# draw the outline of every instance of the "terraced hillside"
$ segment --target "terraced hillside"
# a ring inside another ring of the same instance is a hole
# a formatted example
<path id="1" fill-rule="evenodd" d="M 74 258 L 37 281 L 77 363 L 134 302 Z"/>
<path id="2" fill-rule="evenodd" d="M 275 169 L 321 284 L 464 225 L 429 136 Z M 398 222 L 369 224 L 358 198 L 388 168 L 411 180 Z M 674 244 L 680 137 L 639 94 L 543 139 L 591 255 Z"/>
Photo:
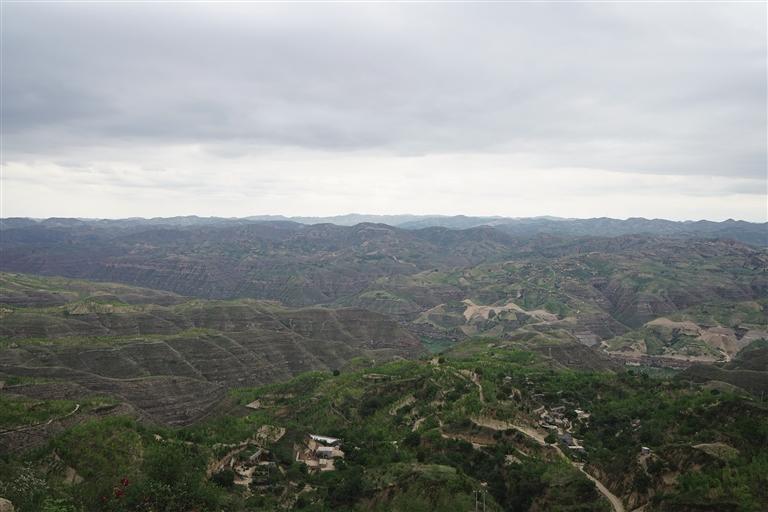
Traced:
<path id="1" fill-rule="evenodd" d="M 541 234 L 509 234 L 499 226 L 454 230 L 438 227 L 406 230 L 381 224 L 346 226 L 228 220 L 207 223 L 106 221 L 90 222 L 50 219 L 39 223 L 14 222 L 2 230 L 0 267 L 10 270 L 123 282 L 205 298 L 248 298 L 276 300 L 290 306 L 322 305 L 360 308 L 389 316 L 435 348 L 469 337 L 536 338 L 543 342 L 577 340 L 588 345 L 600 345 L 620 356 L 659 356 L 717 361 L 731 358 L 745 342 L 765 332 L 765 301 L 768 297 L 768 253 L 763 249 L 727 240 L 625 234 L 613 237 L 572 236 Z M 693 341 L 675 325 L 668 334 L 658 334 L 660 323 L 697 306 L 726 310 L 741 303 L 762 317 L 743 324 L 701 323 Z M 651 224 L 635 222 L 620 225 L 629 230 Z M 743 329 L 751 331 L 742 343 Z"/>
<path id="2" fill-rule="evenodd" d="M 660 240 L 633 237 L 620 239 L 558 242 L 518 249 L 518 256 L 514 259 L 457 269 L 434 269 L 410 275 L 381 277 L 359 295 L 336 302 L 341 305 L 353 305 L 396 316 L 409 323 L 409 328 L 427 338 L 457 340 L 475 336 L 501 337 L 507 339 L 538 339 L 541 343 L 576 341 L 592 346 L 601 346 L 623 357 L 632 354 L 713 360 L 729 359 L 750 342 L 768 336 L 768 317 L 766 281 L 768 258 L 765 253 L 736 244 L 712 241 Z M 669 318 L 682 319 L 699 311 L 698 323 L 691 343 L 679 342 L 680 327 Z M 658 330 L 666 329 L 668 334 L 660 337 Z"/>
<path id="3" fill-rule="evenodd" d="M 673 272 L 678 281 L 685 280 L 683 300 L 717 272 L 727 270 L 717 281 L 723 285 L 720 295 L 744 296 L 746 289 L 734 289 L 732 269 L 744 269 L 741 286 L 750 286 L 750 270 L 765 267 L 765 252 L 754 247 L 724 241 L 630 235 L 608 238 L 539 235 L 513 236 L 488 226 L 459 230 L 434 227 L 407 231 L 382 224 L 360 224 L 350 227 L 325 224 L 307 226 L 288 222 L 175 226 L 133 226 L 113 229 L 97 223 L 69 222 L 46 222 L 3 229 L 0 244 L 3 253 L 0 270 L 118 282 L 207 298 L 253 298 L 277 300 L 292 306 L 312 305 L 349 299 L 368 290 L 378 279 L 414 275 L 437 268 L 441 272 L 472 268 L 480 264 L 515 262 L 567 270 L 569 264 L 584 271 L 583 279 L 614 269 L 646 281 L 664 279 L 663 271 Z M 614 297 L 612 315 L 634 320 L 632 297 L 620 297 L 622 293 L 633 295 L 626 285 L 639 284 L 632 282 L 606 283 Z M 616 254 L 623 262 L 616 269 L 598 267 Z M 591 263 L 574 259 L 593 254 Z M 765 291 L 765 276 L 762 281 L 754 284 Z M 678 305 L 678 298 L 674 293 L 668 300 Z M 638 298 L 640 306 L 646 303 L 643 297 Z M 688 264 L 688 273 L 679 265 Z M 704 267 L 694 267 L 706 260 Z M 501 288 L 508 278 L 498 283 Z"/>
<path id="4" fill-rule="evenodd" d="M 78 224 L 73 226 L 43 225 L 4 230 L 0 243 L 3 254 L 0 270 L 118 282 L 207 298 L 253 298 L 277 300 L 294 307 L 324 303 L 359 292 L 373 280 L 381 276 L 413 273 L 434 266 L 467 266 L 505 254 L 517 243 L 511 238 L 490 228 L 479 228 L 455 237 L 449 230 L 427 230 L 412 232 L 384 225 L 368 224 L 346 227 L 327 224 L 311 226 L 289 223 L 256 223 L 241 225 L 113 230 Z"/>
<path id="5" fill-rule="evenodd" d="M 169 424 L 187 424 L 204 416 L 225 396 L 227 388 L 254 385 L 283 380 L 304 371 L 339 368 L 358 355 L 383 360 L 398 356 L 413 357 L 422 351 L 418 339 L 382 315 L 359 309 L 286 309 L 276 304 L 251 300 L 229 301 L 190 300 L 173 294 L 118 285 L 4 274 L 0 278 L 0 375 L 67 383 L 66 399 L 96 393 L 120 397 L 150 419 Z M 24 396 L 46 398 L 51 386 L 33 383 L 5 389 Z"/>
<path id="6" fill-rule="evenodd" d="M 552 510 L 615 511 L 761 511 L 768 505 L 765 477 L 768 466 L 768 410 L 763 400 L 738 388 L 620 369 L 582 345 L 563 345 L 551 356 L 536 343 L 463 341 L 440 357 L 375 365 L 361 358 L 339 374 L 313 371 L 279 384 L 232 390 L 228 399 L 243 405 L 241 412 L 216 413 L 196 426 L 174 429 L 143 425 L 124 417 L 103 417 L 68 426 L 42 448 L 0 459 L 0 493 L 12 500 L 20 512 L 36 511 L 53 500 L 62 505 L 120 511 L 139 510 L 259 511 L 288 509 L 357 511 L 366 510 L 440 510 L 462 512 L 473 509 L 476 497 L 489 510 L 535 511 Z M 297 460 L 310 433 L 340 438 L 344 459 L 337 459 L 334 471 L 309 471 Z M 66 413 L 70 403 L 46 402 L 39 415 Z M 36 481 L 36 487 L 16 485 L 23 481 Z"/>

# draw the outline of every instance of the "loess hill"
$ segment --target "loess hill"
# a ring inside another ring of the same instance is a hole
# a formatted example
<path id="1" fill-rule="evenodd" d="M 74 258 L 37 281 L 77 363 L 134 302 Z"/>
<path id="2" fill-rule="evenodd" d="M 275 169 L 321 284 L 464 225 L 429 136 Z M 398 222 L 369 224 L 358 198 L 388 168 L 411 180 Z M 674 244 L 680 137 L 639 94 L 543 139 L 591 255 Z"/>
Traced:
<path id="1" fill-rule="evenodd" d="M 330 309 L 317 308 L 289 309 L 273 303 L 252 300 L 214 301 L 185 298 L 171 293 L 118 285 L 0 273 L 0 379 L 42 380 L 66 383 L 53 391 L 62 398 L 73 398 L 95 393 L 114 395 L 128 402 L 149 419 L 170 424 L 187 424 L 207 414 L 223 398 L 228 388 L 283 380 L 304 371 L 339 368 L 352 358 L 361 356 L 385 360 L 396 356 L 413 358 L 423 350 L 417 338 L 381 314 L 354 308 Z M 6 391 L 39 398 L 50 397 L 51 385 L 32 383 L 6 387 Z"/>
<path id="2" fill-rule="evenodd" d="M 376 365 L 358 358 L 336 375 L 328 371 L 306 373 L 285 382 L 230 391 L 228 399 L 240 408 L 211 416 L 193 426 L 173 430 L 121 416 L 83 417 L 36 450 L 0 459 L 0 490 L 25 512 L 56 503 L 70 510 L 264 511 L 273 510 L 350 511 L 472 511 L 477 491 L 489 510 L 602 512 L 626 510 L 704 512 L 765 510 L 768 461 L 768 407 L 755 396 L 711 382 L 696 384 L 684 375 L 673 377 L 650 371 L 625 371 L 608 363 L 587 359 L 578 371 L 567 367 L 577 356 L 567 347 L 551 355 L 533 343 L 462 341 L 441 356 Z M 337 461 L 335 471 L 310 472 L 295 458 L 309 433 L 342 438 L 345 459 Z M 38 406 L 54 418 L 71 409 L 71 402 L 37 401 Z M 572 437 L 551 434 L 551 423 L 563 424 Z M 86 402 L 86 413 L 104 405 Z M 18 484 L 37 481 L 33 489 Z"/>
<path id="3" fill-rule="evenodd" d="M 543 342 L 580 342 L 628 359 L 659 357 L 688 361 L 728 361 L 752 341 L 766 336 L 766 299 L 768 295 L 768 253 L 764 247 L 718 238 L 696 238 L 698 226 L 700 236 L 737 236 L 746 229 L 755 235 L 767 231 L 764 225 L 734 222 L 701 224 L 631 220 L 545 221 L 454 229 L 437 226 L 410 229 L 367 223 L 350 226 L 216 219 L 173 219 L 145 221 L 82 221 L 71 219 L 51 219 L 41 222 L 18 220 L 4 223 L 0 240 L 0 270 L 124 283 L 208 299 L 253 299 L 278 301 L 289 307 L 325 306 L 333 308 L 354 307 L 384 314 L 435 347 L 471 337 L 535 338 Z M 558 229 L 518 232 L 509 227 L 554 222 Z M 616 236 L 596 236 L 590 233 L 620 233 Z M 564 233 L 562 226 L 572 226 L 573 234 Z"/>
<path id="4" fill-rule="evenodd" d="M 0 496 L 11 499 L 19 512 L 333 510 L 471 511 L 478 495 L 491 511 L 759 511 L 768 508 L 768 409 L 768 251 L 760 240 L 767 226 L 736 222 L 708 223 L 597 219 L 584 221 L 459 218 L 402 218 L 403 226 L 367 223 L 346 226 L 251 219 L 166 219 L 105 221 L 4 219 L 0 227 Z M 346 458 L 333 471 L 313 473 L 295 459 L 310 432 L 342 438 Z"/>

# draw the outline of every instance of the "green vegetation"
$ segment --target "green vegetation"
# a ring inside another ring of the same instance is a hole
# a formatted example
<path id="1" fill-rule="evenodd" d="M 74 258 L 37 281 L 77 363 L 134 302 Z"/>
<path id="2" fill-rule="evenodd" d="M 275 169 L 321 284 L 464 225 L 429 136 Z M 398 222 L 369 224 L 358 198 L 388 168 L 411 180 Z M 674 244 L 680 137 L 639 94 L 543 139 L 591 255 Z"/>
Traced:
<path id="1" fill-rule="evenodd" d="M 63 417 L 71 413 L 77 406 L 85 412 L 95 409 L 106 407 L 118 403 L 116 399 L 109 397 L 90 397 L 76 403 L 74 400 L 42 400 L 4 393 L 0 395 L 0 430 L 9 430 L 45 422 L 49 420 Z"/>
<path id="2" fill-rule="evenodd" d="M 252 225 L 224 241 L 206 237 L 112 238 L 105 242 L 94 235 L 88 244 L 107 244 L 111 255 L 100 268 L 115 279 L 230 300 L 210 300 L 121 285 L 0 273 L 0 342 L 5 388 L 0 396 L 0 495 L 10 498 L 20 512 L 155 512 L 295 510 L 382 511 L 471 510 L 479 491 L 492 511 L 608 511 L 610 504 L 580 468 L 602 481 L 616 496 L 647 504 L 646 512 L 673 510 L 765 510 L 768 506 L 768 432 L 764 252 L 731 243 L 642 238 L 602 239 L 537 238 L 518 245 L 496 234 L 428 230 L 405 235 L 393 229 L 365 226 L 353 231 L 324 227 L 314 238 L 292 232 L 286 239 L 273 230 L 263 239 Z M 345 455 L 330 472 L 312 472 L 295 457 L 310 432 L 342 438 Z M 585 347 L 595 343 L 616 355 L 695 357 L 722 362 L 678 372 L 645 366 L 627 372 L 604 352 Z M 75 241 L 69 247 L 39 248 L 38 256 L 50 269 L 71 269 L 82 247 Z M 234 464 L 268 458 L 248 476 Z M 268 298 L 310 308 L 289 309 Z M 274 440 L 263 432 L 281 432 Z"/>
<path id="3" fill-rule="evenodd" d="M 758 511 L 767 503 L 765 473 L 768 456 L 768 407 L 743 395 L 693 386 L 685 380 L 640 372 L 577 371 L 565 369 L 537 353 L 484 340 L 460 344 L 431 361 L 399 361 L 373 367 L 350 368 L 336 375 L 329 371 L 306 373 L 283 383 L 233 390 L 230 398 L 244 405 L 258 399 L 262 407 L 245 415 L 221 415 L 199 425 L 176 430 L 145 426 L 127 418 L 106 418 L 82 423 L 54 437 L 47 446 L 20 455 L 6 456 L 0 472 L 0 493 L 21 477 L 42 483 L 46 495 L 31 489 L 14 495 L 22 512 L 57 506 L 90 509 L 98 504 L 105 510 L 271 510 L 285 506 L 308 510 L 466 510 L 474 505 L 474 491 L 487 489 L 486 501 L 491 510 L 610 510 L 607 503 L 583 474 L 554 451 L 512 428 L 490 429 L 479 418 L 535 427 L 540 409 L 564 406 L 574 425 L 573 434 L 586 448 L 584 455 L 571 454 L 601 476 L 617 495 L 654 493 L 648 510 L 671 510 L 696 506 L 704 500 L 723 509 Z M 250 437 L 264 424 L 286 429 L 279 442 L 266 444 L 279 468 L 258 478 L 259 487 L 240 486 L 230 469 L 206 474 L 207 465 Z M 335 472 L 312 474 L 295 462 L 294 449 L 309 432 L 341 437 L 346 456 Z M 62 471 L 70 466 L 83 481 L 64 485 Z M 648 445 L 653 452 L 641 463 L 639 447 Z M 587 421 L 576 420 L 576 408 L 590 412 Z M 668 484 L 668 474 L 679 475 L 672 486 Z M 53 401 L 45 406 L 52 410 L 60 405 Z M 553 435 L 546 441 L 559 443 Z"/>
<path id="4" fill-rule="evenodd" d="M 697 323 L 709 325 L 721 325 L 729 327 L 737 327 L 741 325 L 766 326 L 766 310 L 768 303 L 768 299 L 760 299 L 755 301 L 728 303 L 709 303 L 697 305 L 681 312 L 671 315 L 670 318 L 677 321 L 691 320 Z"/>
<path id="5" fill-rule="evenodd" d="M 40 423 L 52 418 L 61 416 L 73 410 L 75 406 L 75 402 L 67 400 L 35 400 L 20 398 L 12 398 L 5 395 L 0 395 L 0 410 L 2 410 L 0 417 L 0 429 L 22 426 L 35 423 Z"/>
<path id="6" fill-rule="evenodd" d="M 423 336 L 421 338 L 422 345 L 432 354 L 437 354 L 442 352 L 450 348 L 454 343 L 453 341 L 442 339 L 435 339 Z"/>

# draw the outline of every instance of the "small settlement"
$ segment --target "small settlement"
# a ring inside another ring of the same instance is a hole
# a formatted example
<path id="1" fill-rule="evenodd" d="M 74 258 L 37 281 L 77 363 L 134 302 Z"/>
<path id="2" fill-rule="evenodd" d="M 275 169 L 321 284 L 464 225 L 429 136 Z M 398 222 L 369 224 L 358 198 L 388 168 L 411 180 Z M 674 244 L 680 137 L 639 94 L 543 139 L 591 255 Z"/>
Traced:
<path id="1" fill-rule="evenodd" d="M 580 409 L 574 409 L 572 416 L 573 421 L 565 415 L 566 406 L 559 406 L 548 408 L 543 405 L 533 412 L 539 415 L 539 426 L 557 436 L 558 439 L 562 445 L 572 452 L 577 453 L 584 453 L 584 448 L 573 435 L 573 430 L 577 421 L 586 423 L 589 419 L 589 414 Z"/>
<path id="2" fill-rule="evenodd" d="M 234 473 L 234 484 L 249 487 L 252 483 L 257 484 L 272 472 L 281 471 L 274 458 L 272 453 L 264 447 L 278 442 L 286 432 L 284 428 L 263 424 L 252 438 L 237 444 L 220 444 L 214 445 L 214 449 L 224 451 L 223 456 L 209 464 L 207 472 L 209 477 L 226 469 L 231 469 Z M 155 436 L 159 440 L 163 440 L 159 436 Z"/>
<path id="3" fill-rule="evenodd" d="M 532 412 L 538 416 L 538 426 L 556 437 L 561 445 L 574 455 L 580 456 L 585 453 L 585 447 L 574 437 L 573 433 L 577 426 L 589 424 L 590 413 L 578 408 L 573 408 L 575 404 L 562 398 L 562 405 L 552 406 L 542 405 Z M 531 397 L 540 403 L 544 401 L 544 393 L 531 393 Z M 528 388 L 532 388 L 534 383 L 526 376 L 525 383 Z M 506 382 L 511 377 L 504 377 Z M 515 398 L 510 395 L 510 399 Z"/>
<path id="4" fill-rule="evenodd" d="M 341 440 L 337 438 L 326 436 L 313 434 L 309 434 L 302 445 L 295 445 L 296 461 L 304 463 L 310 471 L 333 471 L 335 468 L 335 460 L 344 458 L 345 454 L 341 449 Z"/>
<path id="5" fill-rule="evenodd" d="M 209 477 L 224 471 L 231 470 L 234 478 L 232 484 L 244 486 L 252 492 L 261 493 L 269 492 L 286 472 L 285 468 L 281 466 L 270 448 L 284 436 L 285 432 L 284 428 L 265 425 L 260 427 L 255 436 L 239 444 L 218 444 L 213 447 L 223 452 L 221 457 L 209 464 L 207 473 Z M 341 448 L 341 440 L 333 437 L 308 433 L 304 439 L 293 446 L 294 460 L 304 464 L 310 472 L 323 472 L 335 470 L 336 461 L 343 459 L 345 455 Z"/>

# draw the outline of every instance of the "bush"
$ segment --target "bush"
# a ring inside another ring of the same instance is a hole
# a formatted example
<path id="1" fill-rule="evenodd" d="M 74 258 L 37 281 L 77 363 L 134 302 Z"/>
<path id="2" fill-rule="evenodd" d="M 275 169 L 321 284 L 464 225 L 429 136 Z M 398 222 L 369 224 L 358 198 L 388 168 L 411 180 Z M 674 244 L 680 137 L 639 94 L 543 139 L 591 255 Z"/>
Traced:
<path id="1" fill-rule="evenodd" d="M 417 432 L 411 432 L 407 434 L 403 442 L 403 445 L 410 448 L 415 448 L 419 446 L 421 441 L 421 435 Z"/>
<path id="2" fill-rule="evenodd" d="M 230 488 L 234 485 L 235 476 L 235 472 L 230 468 L 225 468 L 220 471 L 214 474 L 211 479 L 213 482 L 221 487 Z"/>
<path id="3" fill-rule="evenodd" d="M 69 500 L 65 499 L 55 499 L 49 498 L 44 501 L 42 505 L 41 512 L 78 512 L 78 510 Z"/>
<path id="4" fill-rule="evenodd" d="M 380 408 L 385 404 L 383 400 L 379 395 L 375 395 L 365 399 L 361 404 L 359 412 L 361 416 L 365 417 L 369 416 L 373 414 Z"/>

